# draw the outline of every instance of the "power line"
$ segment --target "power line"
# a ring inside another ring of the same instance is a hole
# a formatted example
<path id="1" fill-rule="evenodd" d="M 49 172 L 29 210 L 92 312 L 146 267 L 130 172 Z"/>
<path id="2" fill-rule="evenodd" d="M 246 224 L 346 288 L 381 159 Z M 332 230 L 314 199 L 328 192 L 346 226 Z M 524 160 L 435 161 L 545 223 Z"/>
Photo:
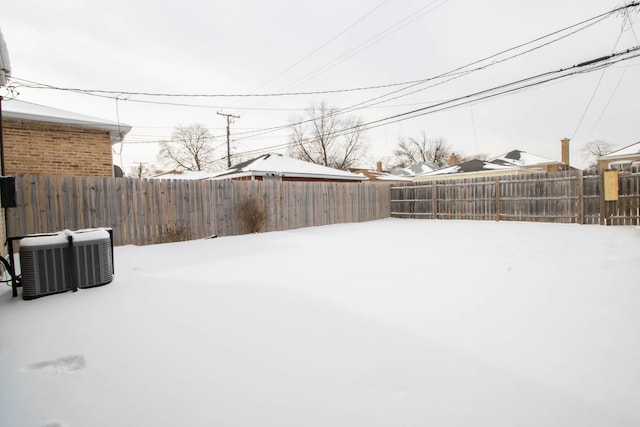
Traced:
<path id="1" fill-rule="evenodd" d="M 311 72 L 307 74 L 297 81 L 285 87 L 288 88 L 295 87 L 331 69 L 372 46 L 380 41 L 412 23 L 441 6 L 450 0 L 433 0 L 425 6 L 410 14 L 361 43 L 354 48 L 344 53 L 331 61 Z M 438 2 L 442 2 L 430 9 L 429 7 Z"/>
<path id="2" fill-rule="evenodd" d="M 133 91 L 119 91 L 99 89 L 87 89 L 63 87 L 33 81 L 13 76 L 11 81 L 21 84 L 25 87 L 40 89 L 47 89 L 74 92 L 91 95 L 108 95 L 108 97 L 136 96 L 159 97 L 196 98 L 234 98 L 299 96 L 329 94 L 372 90 L 423 83 L 438 78 L 445 77 L 469 67 L 489 60 L 493 58 L 574 28 L 592 21 L 598 20 L 640 5 L 638 1 L 621 6 L 588 19 L 521 44 L 475 61 L 438 76 L 423 79 L 377 85 L 341 89 L 271 93 L 222 93 L 212 94 L 164 93 Z"/>
<path id="3" fill-rule="evenodd" d="M 615 63 L 631 59 L 640 56 L 637 52 L 640 50 L 640 45 L 626 50 L 585 62 L 566 68 L 561 68 L 554 71 L 550 71 L 484 90 L 467 95 L 454 98 L 431 106 L 413 110 L 366 123 L 362 126 L 369 126 L 364 129 L 376 128 L 379 123 L 405 117 L 412 118 L 418 117 L 425 114 L 429 114 L 432 109 L 439 107 L 436 111 L 440 111 L 457 107 L 471 103 L 518 91 L 545 83 L 574 75 L 595 71 L 611 65 Z M 632 53 L 636 54 L 624 58 L 624 56 Z M 580 69 L 589 66 L 594 66 L 585 70 Z M 612 59 L 616 59 L 615 62 L 605 62 Z M 454 104 L 449 107 L 448 104 Z"/>
<path id="4" fill-rule="evenodd" d="M 603 70 L 582 114 L 571 137 L 572 140 L 577 133 L 581 126 L 591 106 L 597 92 L 603 80 L 607 68 L 603 69 Z M 627 21 L 629 22 L 630 28 L 637 43 L 640 43 L 633 29 L 633 24 L 628 8 L 621 12 L 623 13 L 624 17 L 623 21 L 621 25 L 620 31 L 611 51 L 615 51 L 625 30 L 625 26 Z M 628 68 L 625 68 L 623 73 L 610 96 L 606 103 L 604 108 L 600 114 L 594 125 L 587 135 L 586 139 L 588 139 L 591 134 L 606 111 Z"/>
<path id="5" fill-rule="evenodd" d="M 597 82 L 579 120 L 573 133 L 570 139 L 573 139 L 580 128 L 588 112 L 604 78 L 606 72 L 606 68 L 604 68 L 601 73 Z M 624 28 L 624 20 L 620 30 L 620 31 L 612 49 L 614 53 L 623 34 Z M 626 14 L 625 17 L 626 20 Z"/>
<path id="6" fill-rule="evenodd" d="M 375 120 L 328 134 L 327 137 L 336 137 L 357 129 L 363 131 L 415 118 L 422 116 L 456 108 L 466 105 L 513 93 L 553 81 L 599 70 L 617 63 L 639 57 L 640 45 L 630 49 L 580 63 L 576 65 L 547 72 L 497 86 L 487 89 L 434 104 L 427 107 L 417 109 Z M 291 144 L 286 143 L 260 149 L 260 151 L 285 147 Z M 309 137 L 306 142 L 312 141 Z"/>
<path id="7" fill-rule="evenodd" d="M 305 92 L 299 92 L 299 94 L 335 93 L 343 91 L 351 91 L 386 88 L 403 85 L 405 87 L 337 111 L 334 114 L 345 114 L 365 108 L 369 108 L 406 96 L 410 95 L 467 75 L 473 72 L 479 71 L 541 48 L 585 29 L 618 12 L 627 10 L 640 4 L 636 1 L 585 20 L 513 47 L 474 61 L 445 73 L 424 79 L 398 83 L 341 90 Z M 243 139 L 251 138 L 265 134 L 288 128 L 291 124 L 286 124 L 273 127 L 237 133 Z M 81 89 L 57 88 L 61 90 L 68 90 L 102 97 L 113 98 L 115 93 L 116 99 L 121 99 L 123 92 L 102 91 L 98 93 Z M 559 34 L 572 30 L 573 31 L 522 52 L 518 52 L 506 58 L 495 60 L 502 55 L 509 53 Z M 411 88 L 427 82 L 448 77 L 445 81 L 406 93 L 401 93 Z M 219 95 L 175 94 L 175 96 L 195 96 L 202 97 L 223 96 Z M 56 89 L 54 86 L 31 82 L 41 88 Z M 127 101 L 134 101 L 129 97 L 135 94 L 141 94 L 145 92 L 127 92 Z M 157 96 L 174 96 L 170 94 L 149 94 Z M 292 95 L 293 93 L 272 94 L 278 96 Z M 159 101 L 150 101 L 134 100 L 141 102 L 156 103 Z M 305 120 L 294 124 L 303 124 L 311 120 Z M 392 98 L 388 97 L 395 94 L 401 94 Z M 475 64 L 476 68 L 467 69 Z M 490 60 L 494 60 L 488 64 L 483 64 Z M 259 96 L 269 96 L 269 94 L 262 94 Z M 248 94 L 238 96 L 253 96 Z"/>
<path id="8" fill-rule="evenodd" d="M 415 82 L 405 87 L 367 101 L 339 110 L 337 114 L 344 114 L 378 105 L 384 102 L 388 102 L 406 96 L 417 93 L 448 82 L 467 75 L 473 72 L 479 71 L 506 61 L 534 51 L 568 37 L 594 25 L 621 10 L 625 10 L 631 7 L 638 6 L 640 3 L 635 2 L 629 4 L 584 20 L 570 26 L 563 28 L 526 42 L 475 61 L 442 74 Z M 560 36 L 524 51 L 515 53 L 508 57 L 492 61 L 492 62 L 483 66 L 483 63 L 507 53 L 515 51 L 524 47 L 544 40 L 560 34 Z M 451 77 L 446 80 L 435 84 L 390 98 L 387 97 L 397 93 L 401 93 L 409 89 L 431 81 L 446 77 Z M 476 68 L 465 70 L 465 69 L 477 64 Z"/>
<path id="9" fill-rule="evenodd" d="M 550 71 L 469 94 L 433 104 L 427 107 L 416 109 L 364 123 L 350 128 L 343 129 L 339 132 L 329 133 L 327 137 L 338 137 L 344 134 L 357 129 L 363 131 L 435 113 L 453 109 L 521 91 L 543 84 L 581 74 L 592 72 L 628 60 L 639 57 L 640 45 L 626 50 L 591 60 L 585 61 L 573 66 Z M 228 157 L 239 157 L 253 154 L 254 155 L 281 149 L 290 146 L 291 142 L 287 142 L 234 154 Z M 312 141 L 312 138 L 307 138 L 303 143 Z"/>
<path id="10" fill-rule="evenodd" d="M 628 67 L 625 67 L 616 85 L 610 95 L 604 107 L 595 121 L 591 129 L 588 133 L 584 140 L 588 140 L 591 135 L 596 128 L 602 118 L 606 112 L 619 87 L 623 80 L 628 69 Z"/>
<path id="11" fill-rule="evenodd" d="M 253 90 L 255 91 L 265 86 L 298 65 L 303 62 L 310 57 L 327 46 L 360 23 L 379 9 L 385 4 L 391 0 L 384 0 L 379 4 L 337 34 L 328 40 L 318 47 L 314 49 L 310 52 L 297 61 L 280 72 Z"/>
<path id="12" fill-rule="evenodd" d="M 603 19 L 602 15 L 598 15 L 599 20 L 595 22 L 590 23 L 594 18 L 535 39 L 531 41 L 489 56 L 453 70 L 430 78 L 420 80 L 408 86 L 363 102 L 338 110 L 330 116 L 341 115 L 376 106 L 382 103 L 394 100 L 420 92 L 465 76 L 473 72 L 479 71 L 533 51 L 565 38 L 594 24 Z M 557 34 L 568 29 L 572 29 L 579 25 L 584 24 L 586 21 L 587 25 L 543 44 L 505 58 L 499 60 L 495 60 L 489 64 L 485 65 L 481 65 L 475 68 L 464 71 L 462 71 L 472 65 L 480 64 L 503 54 L 517 49 Z M 292 124 L 287 124 L 256 131 L 250 131 L 236 135 L 250 134 L 242 139 L 246 139 L 255 136 L 287 128 Z M 424 83 L 446 77 L 450 77 L 448 79 L 408 93 L 404 93 L 391 98 L 389 96 L 400 93 Z M 313 121 L 313 118 L 308 120 L 295 122 L 294 125 L 302 124 Z"/>
<path id="13" fill-rule="evenodd" d="M 346 90 L 361 90 L 397 86 L 411 84 L 413 87 L 426 82 L 445 77 L 450 77 L 450 79 L 458 78 L 467 74 L 484 69 L 512 58 L 540 48 L 569 35 L 564 35 L 554 40 L 545 43 L 540 46 L 536 46 L 524 52 L 516 53 L 510 57 L 494 61 L 488 64 L 483 63 L 500 56 L 506 53 L 514 51 L 528 45 L 567 31 L 571 29 L 576 29 L 571 34 L 582 30 L 617 12 L 640 5 L 637 1 L 624 6 L 599 15 L 581 22 L 527 42 L 476 61 L 443 74 L 425 79 L 417 80 L 410 82 L 395 83 L 387 85 L 383 85 L 349 89 Z M 452 102 L 451 100 L 429 105 L 423 108 L 404 113 L 399 116 L 391 116 L 372 122 L 366 123 L 366 129 L 370 129 L 392 123 L 394 123 L 423 115 L 416 112 L 424 111 L 426 115 L 434 112 L 457 107 L 465 104 L 451 104 L 445 107 L 445 102 Z M 353 107 L 369 108 L 380 103 L 389 101 L 401 97 L 399 96 L 372 104 L 380 99 L 402 91 L 406 91 L 410 87 L 406 87 L 388 94 L 363 102 L 339 111 L 340 114 L 357 110 Z M 264 129 L 259 129 L 235 134 L 238 135 L 247 135 L 243 139 L 254 138 L 261 135 L 279 130 L 287 129 L 291 124 L 287 124 Z M 469 101 L 470 102 L 477 102 L 480 100 L 501 95 L 513 91 L 522 90 L 533 85 L 528 86 Z M 586 61 L 578 65 L 585 66 L 604 60 L 601 58 L 596 58 L 596 60 Z M 338 91 L 327 91 L 319 92 L 300 92 L 300 94 L 321 93 L 334 93 Z M 143 92 L 132 92 L 123 94 L 129 97 Z M 123 96 L 122 92 L 109 92 L 117 97 Z M 82 90 L 76 89 L 80 93 L 99 96 L 93 93 L 86 93 Z M 100 96 L 114 98 L 106 95 L 108 91 L 104 91 Z M 174 96 L 170 94 L 154 94 L 158 96 Z M 281 94 L 274 94 L 274 96 L 284 96 L 289 94 L 283 93 Z M 194 95 L 197 96 L 221 96 L 219 95 Z M 479 65 L 475 68 L 471 69 L 466 69 L 474 65 Z M 47 85 L 42 88 L 54 88 L 53 86 Z M 299 124 L 308 122 L 312 120 L 297 122 Z M 433 109 L 440 105 L 444 106 L 437 109 Z M 176 96 L 193 96 L 184 94 Z M 260 96 L 267 96 L 270 94 L 260 94 Z M 251 96 L 249 93 L 241 96 Z M 428 88 L 423 88 L 418 90 L 425 90 Z M 407 115 L 416 114 L 413 116 L 404 116 Z M 66 90 L 62 88 L 59 90 Z"/>
<path id="14" fill-rule="evenodd" d="M 385 102 L 391 101 L 435 87 L 465 76 L 474 72 L 486 69 L 493 66 L 534 51 L 563 39 L 596 24 L 612 14 L 608 12 L 537 38 L 530 41 L 499 52 L 444 73 L 425 79 L 420 80 L 407 86 L 369 100 L 361 102 L 339 110 L 330 116 L 345 114 L 364 109 L 373 107 Z M 573 31 L 541 44 L 533 47 L 522 52 L 518 52 L 508 57 L 492 61 L 491 63 L 483 65 L 483 62 L 496 58 L 506 53 L 511 52 L 526 46 L 546 39 L 552 36 L 568 31 L 569 29 Z M 245 139 L 254 136 L 272 132 L 290 127 L 290 124 L 288 124 L 253 132 L 251 131 L 245 133 L 250 135 L 240 139 Z M 447 77 L 447 79 L 419 89 L 406 93 L 402 92 L 430 81 L 441 79 Z M 294 123 L 295 125 L 302 124 L 313 121 L 313 119 Z M 466 70 L 464 69 L 474 65 L 479 65 L 475 68 Z M 395 94 L 400 94 L 391 98 L 388 97 Z"/>

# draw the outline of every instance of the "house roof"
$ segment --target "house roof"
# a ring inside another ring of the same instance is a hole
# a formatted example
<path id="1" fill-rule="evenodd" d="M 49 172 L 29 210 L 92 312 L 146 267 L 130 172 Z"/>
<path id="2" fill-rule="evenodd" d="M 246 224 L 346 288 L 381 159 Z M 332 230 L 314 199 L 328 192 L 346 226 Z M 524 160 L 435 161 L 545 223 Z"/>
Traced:
<path id="1" fill-rule="evenodd" d="M 635 143 L 608 154 L 600 157 L 599 159 L 605 160 L 610 159 L 616 159 L 622 157 L 627 157 L 636 155 L 640 156 L 640 141 Z"/>
<path id="2" fill-rule="evenodd" d="M 107 131 L 110 133 L 112 143 L 120 142 L 122 138 L 131 130 L 131 126 L 126 124 L 94 117 L 37 104 L 20 100 L 15 99 L 3 102 L 3 117 L 12 119 L 77 126 L 93 129 Z"/>
<path id="3" fill-rule="evenodd" d="M 396 182 L 410 182 L 412 181 L 411 177 L 395 175 L 388 172 L 368 169 L 356 169 L 354 168 L 349 170 L 352 171 L 350 172 L 364 176 L 371 181 Z"/>
<path id="4" fill-rule="evenodd" d="M 445 168 L 435 171 L 415 176 L 413 179 L 416 182 L 432 180 L 466 178 L 486 177 L 491 176 L 528 174 L 539 173 L 540 170 L 533 168 L 527 168 L 509 165 L 500 165 L 477 159 L 474 159 L 469 161 Z"/>
<path id="5" fill-rule="evenodd" d="M 364 176 L 304 161 L 274 153 L 270 153 L 245 162 L 240 163 L 231 167 L 221 172 L 210 179 L 227 179 L 248 177 L 255 176 L 276 176 L 289 178 L 339 180 L 350 181 L 362 181 L 367 179 Z"/>
<path id="6" fill-rule="evenodd" d="M 476 172 L 486 171 L 505 170 L 517 169 L 519 168 L 512 165 L 503 165 L 477 159 L 472 159 L 472 160 L 434 171 L 418 175 L 419 177 L 432 176 L 455 174 L 459 173 Z"/>
<path id="7" fill-rule="evenodd" d="M 548 159 L 519 150 L 516 149 L 489 160 L 490 163 L 501 165 L 525 167 L 558 163 L 558 161 Z"/>
<path id="8" fill-rule="evenodd" d="M 434 163 L 424 162 L 420 162 L 401 168 L 395 169 L 391 172 L 393 175 L 409 177 L 434 171 L 440 169 L 440 167 Z"/>

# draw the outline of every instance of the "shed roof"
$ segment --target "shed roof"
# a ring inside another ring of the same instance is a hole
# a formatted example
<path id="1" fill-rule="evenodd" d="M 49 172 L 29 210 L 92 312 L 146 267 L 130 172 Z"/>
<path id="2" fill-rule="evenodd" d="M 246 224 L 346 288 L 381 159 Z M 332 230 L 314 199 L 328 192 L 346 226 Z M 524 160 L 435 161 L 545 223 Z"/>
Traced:
<path id="1" fill-rule="evenodd" d="M 248 177 L 267 176 L 272 176 L 303 179 L 318 179 L 352 181 L 363 181 L 367 179 L 364 176 L 296 159 L 276 153 L 271 153 L 237 164 L 221 172 L 210 179 L 227 179 Z"/>

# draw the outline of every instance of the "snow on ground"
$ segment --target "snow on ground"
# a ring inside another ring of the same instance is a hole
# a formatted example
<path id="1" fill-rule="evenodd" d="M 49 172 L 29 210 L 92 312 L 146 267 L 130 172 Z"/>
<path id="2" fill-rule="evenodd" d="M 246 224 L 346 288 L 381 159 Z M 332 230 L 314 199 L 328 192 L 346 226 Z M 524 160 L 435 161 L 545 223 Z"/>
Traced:
<path id="1" fill-rule="evenodd" d="M 211 426 L 619 426 L 640 426 L 640 228 L 497 222 L 473 222 L 388 219 L 369 223 L 349 224 L 141 247 L 130 246 L 115 248 L 116 279 L 106 286 L 27 301 L 12 297 L 8 286 L 0 290 L 0 427 Z"/>

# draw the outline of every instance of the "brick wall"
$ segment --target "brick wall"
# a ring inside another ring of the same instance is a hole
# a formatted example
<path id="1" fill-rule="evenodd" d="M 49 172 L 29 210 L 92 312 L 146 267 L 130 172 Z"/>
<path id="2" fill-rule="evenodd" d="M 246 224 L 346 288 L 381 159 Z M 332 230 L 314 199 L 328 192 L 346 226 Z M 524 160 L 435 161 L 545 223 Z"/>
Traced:
<path id="1" fill-rule="evenodd" d="M 35 175 L 66 176 L 112 176 L 113 172 L 111 144 L 109 133 L 105 131 L 69 126 L 9 119 L 4 119 L 3 124 L 3 131 L 5 155 L 5 175 L 20 175 L 24 174 Z"/>

